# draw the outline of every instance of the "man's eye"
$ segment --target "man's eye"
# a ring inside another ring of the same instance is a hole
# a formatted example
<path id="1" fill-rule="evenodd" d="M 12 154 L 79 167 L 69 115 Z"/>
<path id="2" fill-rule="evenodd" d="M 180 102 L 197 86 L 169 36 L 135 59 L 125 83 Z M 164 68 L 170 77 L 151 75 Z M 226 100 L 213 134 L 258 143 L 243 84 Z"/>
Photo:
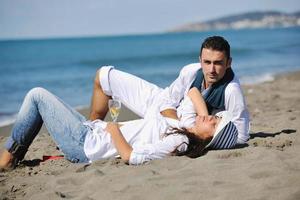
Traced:
<path id="1" fill-rule="evenodd" d="M 213 63 L 216 65 L 223 65 L 223 62 L 222 61 L 218 61 L 218 62 Z"/>

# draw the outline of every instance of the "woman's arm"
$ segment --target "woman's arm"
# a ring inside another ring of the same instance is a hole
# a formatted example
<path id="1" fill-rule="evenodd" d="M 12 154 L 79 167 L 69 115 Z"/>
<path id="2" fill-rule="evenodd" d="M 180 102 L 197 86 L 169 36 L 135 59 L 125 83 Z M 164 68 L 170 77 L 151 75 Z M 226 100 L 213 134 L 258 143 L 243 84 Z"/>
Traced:
<path id="1" fill-rule="evenodd" d="M 197 115 L 203 116 L 208 115 L 208 112 L 206 104 L 201 94 L 197 88 L 195 86 L 188 91 L 188 95 L 192 101 L 193 104 L 196 111 Z"/>
<path id="2" fill-rule="evenodd" d="M 109 122 L 105 130 L 109 133 L 111 134 L 112 140 L 119 154 L 124 161 L 127 162 L 129 161 L 132 150 L 132 148 L 125 139 L 123 135 L 119 128 L 119 125 L 115 123 Z"/>

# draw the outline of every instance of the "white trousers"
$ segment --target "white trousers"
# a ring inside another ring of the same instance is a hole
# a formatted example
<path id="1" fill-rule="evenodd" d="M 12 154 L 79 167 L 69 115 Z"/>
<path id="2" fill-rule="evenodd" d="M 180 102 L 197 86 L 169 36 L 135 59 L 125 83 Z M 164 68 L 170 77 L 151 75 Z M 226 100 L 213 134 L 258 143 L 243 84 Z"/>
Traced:
<path id="1" fill-rule="evenodd" d="M 134 75 L 130 74 L 117 70 L 112 66 L 104 66 L 100 68 L 99 78 L 101 86 L 103 91 L 106 95 L 118 98 L 124 105 L 136 114 L 143 118 L 147 115 L 160 113 L 159 112 L 160 99 L 162 94 L 163 89 Z"/>

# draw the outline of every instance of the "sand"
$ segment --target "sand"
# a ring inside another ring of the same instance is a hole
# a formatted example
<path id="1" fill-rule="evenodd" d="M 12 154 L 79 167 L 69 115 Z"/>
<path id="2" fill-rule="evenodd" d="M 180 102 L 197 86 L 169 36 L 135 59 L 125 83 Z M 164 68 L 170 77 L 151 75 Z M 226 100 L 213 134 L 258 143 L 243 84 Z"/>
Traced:
<path id="1" fill-rule="evenodd" d="M 227 199 L 231 200 L 250 199 L 300 199 L 300 137 L 299 133 L 300 127 L 300 72 L 296 72 L 279 76 L 273 81 L 260 84 L 243 86 L 244 91 L 251 116 L 251 138 L 245 146 L 230 150 L 210 151 L 205 155 L 196 159 L 192 159 L 185 157 L 171 157 L 161 160 L 156 160 L 141 166 L 128 166 L 118 159 L 111 159 L 98 161 L 90 165 L 78 164 L 73 164 L 63 159 L 40 162 L 43 155 L 61 155 L 59 151 L 55 149 L 55 145 L 44 129 L 36 138 L 25 158 L 25 162 L 12 172 L 0 172 L 0 199 L 126 199 L 203 199 Z M 1 150 L 6 137 L 10 133 L 11 126 L 0 128 L 0 140 Z M 123 108 L 120 120 L 133 119 L 138 117 Z M 87 115 L 89 109 L 84 109 L 79 111 Z"/>

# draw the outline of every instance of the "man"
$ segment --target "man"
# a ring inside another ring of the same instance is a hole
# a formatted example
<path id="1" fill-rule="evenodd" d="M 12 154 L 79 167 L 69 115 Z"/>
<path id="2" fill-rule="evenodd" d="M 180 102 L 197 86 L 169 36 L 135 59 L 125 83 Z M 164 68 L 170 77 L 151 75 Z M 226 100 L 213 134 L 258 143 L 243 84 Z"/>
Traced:
<path id="1" fill-rule="evenodd" d="M 196 87 L 201 93 L 207 105 L 210 114 L 214 114 L 222 110 L 226 110 L 232 112 L 234 124 L 238 130 L 238 136 L 237 143 L 245 143 L 249 138 L 249 116 L 238 79 L 234 74 L 231 68 L 230 46 L 224 38 L 219 36 L 214 36 L 206 39 L 203 43 L 201 47 L 199 58 L 200 63 L 191 64 L 184 67 L 181 71 L 178 78 L 168 87 L 163 89 L 135 76 L 116 70 L 111 66 L 107 66 L 103 67 L 98 71 L 95 79 L 93 95 L 91 105 L 91 109 L 90 120 L 104 119 L 108 109 L 107 102 L 113 96 L 120 99 L 123 104 L 139 116 L 144 118 L 152 114 L 160 112 L 163 116 L 180 119 L 184 109 L 182 104 L 184 97 L 191 88 Z M 181 119 L 180 123 L 181 127 L 187 127 L 189 123 Z"/>

